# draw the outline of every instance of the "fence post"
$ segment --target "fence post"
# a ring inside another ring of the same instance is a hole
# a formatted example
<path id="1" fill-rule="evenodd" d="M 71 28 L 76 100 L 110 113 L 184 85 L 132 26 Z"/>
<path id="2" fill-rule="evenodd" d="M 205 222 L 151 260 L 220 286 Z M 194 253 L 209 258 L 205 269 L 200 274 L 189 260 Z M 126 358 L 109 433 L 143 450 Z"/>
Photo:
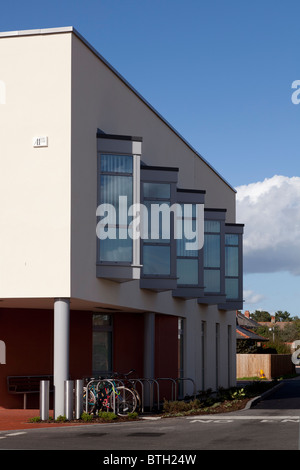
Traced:
<path id="1" fill-rule="evenodd" d="M 48 420 L 49 418 L 49 399 L 50 381 L 48 380 L 43 380 L 41 381 L 40 382 L 40 416 L 41 420 Z"/>

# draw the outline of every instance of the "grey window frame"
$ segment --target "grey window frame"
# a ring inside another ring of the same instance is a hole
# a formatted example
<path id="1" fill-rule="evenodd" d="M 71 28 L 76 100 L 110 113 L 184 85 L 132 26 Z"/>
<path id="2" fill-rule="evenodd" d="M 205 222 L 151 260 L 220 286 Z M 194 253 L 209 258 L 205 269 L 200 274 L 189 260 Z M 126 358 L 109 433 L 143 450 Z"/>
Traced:
<path id="1" fill-rule="evenodd" d="M 142 152 L 142 137 L 137 137 L 125 135 L 121 135 L 107 134 L 98 129 L 97 133 L 97 208 L 101 200 L 101 189 L 100 180 L 101 178 L 100 163 L 101 154 L 120 155 L 132 156 L 133 160 L 133 171 L 132 175 L 133 191 L 133 204 L 140 202 L 140 159 Z M 140 262 L 140 244 L 139 240 L 132 240 L 132 262 L 112 261 L 100 260 L 100 245 L 101 241 L 96 236 L 96 277 L 108 279 L 117 282 L 124 282 L 140 278 L 141 263 Z M 120 173 L 111 173 L 116 177 Z M 126 176 L 126 173 L 121 173 L 122 176 Z M 104 173 L 109 175 L 109 172 Z"/>
<path id="2" fill-rule="evenodd" d="M 218 221 L 220 222 L 220 286 L 220 292 L 210 292 L 206 291 L 204 285 L 204 293 L 202 297 L 198 298 L 198 303 L 207 305 L 214 304 L 222 303 L 226 301 L 225 290 L 225 248 L 224 244 L 225 240 L 225 229 L 226 209 L 212 208 L 204 208 L 204 214 L 205 220 Z M 203 267 L 203 277 L 204 275 L 204 265 Z"/>
<path id="3" fill-rule="evenodd" d="M 203 274 L 203 247 L 198 252 L 198 256 L 190 257 L 178 256 L 176 248 L 176 265 L 177 263 L 177 259 L 197 259 L 198 263 L 198 283 L 192 285 L 184 284 L 179 284 L 177 279 L 176 289 L 173 289 L 172 294 L 173 297 L 177 297 L 185 299 L 189 299 L 201 297 L 204 293 Z M 177 188 L 177 198 L 176 202 L 179 204 L 204 204 L 206 191 L 204 190 L 198 190 Z"/>
<path id="4" fill-rule="evenodd" d="M 225 226 L 225 235 L 238 235 L 238 298 L 234 299 L 226 298 L 225 302 L 223 302 L 218 305 L 219 309 L 226 310 L 238 310 L 243 309 L 243 240 L 244 224 L 226 223 Z M 224 280 L 225 278 L 225 272 L 224 274 Z M 231 278 L 228 275 L 227 278 Z"/>
<path id="5" fill-rule="evenodd" d="M 170 274 L 166 275 L 156 274 L 145 274 L 141 269 L 140 288 L 145 289 L 153 290 L 158 292 L 170 290 L 176 287 L 177 278 L 176 275 L 176 241 L 174 238 L 174 230 L 173 215 L 171 212 L 170 243 L 155 241 L 141 239 L 140 241 L 141 245 L 140 254 L 141 265 L 143 266 L 143 249 L 145 245 L 150 246 L 170 246 Z M 149 166 L 142 163 L 141 168 L 141 190 L 140 199 L 142 204 L 148 200 L 154 201 L 156 199 L 144 197 L 143 183 L 164 184 L 170 184 L 170 199 L 159 198 L 155 201 L 160 204 L 167 202 L 172 206 L 176 201 L 176 189 L 178 177 L 178 168 L 170 167 Z"/>

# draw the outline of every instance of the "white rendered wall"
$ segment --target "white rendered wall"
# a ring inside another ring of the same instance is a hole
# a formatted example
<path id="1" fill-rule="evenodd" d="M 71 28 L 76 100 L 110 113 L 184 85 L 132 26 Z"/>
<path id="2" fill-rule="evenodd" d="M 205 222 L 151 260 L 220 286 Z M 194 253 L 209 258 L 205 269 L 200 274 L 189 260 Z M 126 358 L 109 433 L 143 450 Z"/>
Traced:
<path id="1" fill-rule="evenodd" d="M 57 297 L 70 297 L 70 163 L 71 95 L 70 91 L 71 75 L 71 34 L 59 34 L 43 35 L 39 34 L 20 37 L 0 37 L 0 80 L 5 91 L 5 98 L 0 99 L 0 298 Z M 34 148 L 32 141 L 35 136 L 48 136 L 48 148 Z"/>

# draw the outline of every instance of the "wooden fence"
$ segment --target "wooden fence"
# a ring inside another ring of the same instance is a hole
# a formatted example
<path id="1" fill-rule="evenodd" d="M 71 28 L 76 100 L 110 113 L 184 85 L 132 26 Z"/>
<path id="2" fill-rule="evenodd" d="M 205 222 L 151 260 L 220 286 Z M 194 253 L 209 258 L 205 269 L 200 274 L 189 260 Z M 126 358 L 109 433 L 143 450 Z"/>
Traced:
<path id="1" fill-rule="evenodd" d="M 236 366 L 237 372 L 237 378 L 248 377 L 260 377 L 262 372 L 267 379 L 271 379 L 283 375 L 295 373 L 295 366 L 292 361 L 290 354 L 237 354 Z"/>

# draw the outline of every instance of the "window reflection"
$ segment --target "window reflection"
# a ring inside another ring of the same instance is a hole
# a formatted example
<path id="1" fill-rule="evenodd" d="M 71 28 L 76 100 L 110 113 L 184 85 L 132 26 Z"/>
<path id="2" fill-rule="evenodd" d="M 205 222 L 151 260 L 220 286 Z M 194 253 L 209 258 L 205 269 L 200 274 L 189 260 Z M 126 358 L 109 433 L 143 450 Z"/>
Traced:
<path id="1" fill-rule="evenodd" d="M 145 244 L 143 248 L 143 270 L 144 274 L 149 275 L 170 275 L 170 246 L 150 245 Z"/>

